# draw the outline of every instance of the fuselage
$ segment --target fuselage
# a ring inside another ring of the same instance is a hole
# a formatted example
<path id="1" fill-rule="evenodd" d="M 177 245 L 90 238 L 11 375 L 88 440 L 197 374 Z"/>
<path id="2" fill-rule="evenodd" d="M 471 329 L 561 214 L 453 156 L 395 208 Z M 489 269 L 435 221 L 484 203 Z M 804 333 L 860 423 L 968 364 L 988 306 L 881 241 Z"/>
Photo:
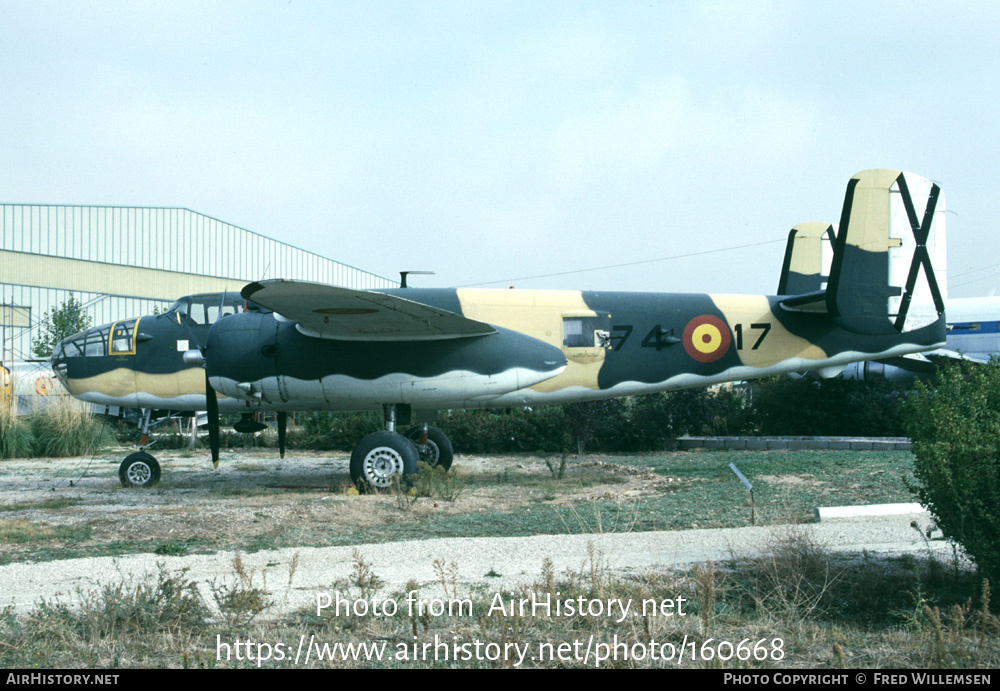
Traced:
<path id="1" fill-rule="evenodd" d="M 234 298 L 211 324 L 196 324 L 179 310 L 99 327 L 64 341 L 53 355 L 53 370 L 74 396 L 98 404 L 178 410 L 204 410 L 206 372 L 223 411 L 274 410 L 368 410 L 392 403 L 407 404 L 416 409 L 504 407 L 568 402 L 663 391 L 807 370 L 834 373 L 849 363 L 919 352 L 945 344 L 945 319 L 901 335 L 887 323 L 885 333 L 863 334 L 847 331 L 829 314 L 786 310 L 777 296 L 518 290 L 441 289 L 400 289 L 386 292 L 495 326 L 498 333 L 435 341 L 346 341 L 305 335 L 292 323 L 266 310 L 238 311 L 240 301 Z M 184 363 L 184 352 L 204 348 L 207 367 Z"/>

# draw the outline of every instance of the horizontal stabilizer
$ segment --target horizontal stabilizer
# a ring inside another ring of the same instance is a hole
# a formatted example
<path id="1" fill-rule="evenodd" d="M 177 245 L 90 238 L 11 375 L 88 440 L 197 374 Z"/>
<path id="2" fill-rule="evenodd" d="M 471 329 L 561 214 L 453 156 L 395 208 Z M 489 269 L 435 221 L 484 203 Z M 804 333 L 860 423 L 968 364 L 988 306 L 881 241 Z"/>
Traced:
<path id="1" fill-rule="evenodd" d="M 324 339 L 354 341 L 426 341 L 481 336 L 496 333 L 496 329 L 488 324 L 444 310 L 389 294 L 356 290 L 316 283 L 278 279 L 251 283 L 243 288 L 241 296 L 272 310 L 286 320 L 297 322 L 297 329 L 305 335 Z"/>
<path id="2" fill-rule="evenodd" d="M 942 364 L 946 362 L 962 362 L 978 364 L 989 364 L 989 361 L 981 358 L 968 356 L 957 351 L 945 349 L 938 349 L 921 354 L 936 364 Z"/>
<path id="3" fill-rule="evenodd" d="M 818 291 L 796 295 L 782 299 L 779 303 L 783 309 L 790 311 L 803 312 L 826 313 L 828 310 L 825 290 L 818 290 Z"/>

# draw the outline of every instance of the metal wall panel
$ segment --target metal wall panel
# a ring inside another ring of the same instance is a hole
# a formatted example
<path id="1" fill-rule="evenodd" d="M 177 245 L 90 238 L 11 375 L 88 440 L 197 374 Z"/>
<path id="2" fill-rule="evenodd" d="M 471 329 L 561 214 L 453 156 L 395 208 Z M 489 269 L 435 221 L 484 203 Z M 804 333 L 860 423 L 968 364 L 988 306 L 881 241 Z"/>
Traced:
<path id="1" fill-rule="evenodd" d="M 247 280 L 258 280 L 266 270 L 270 277 L 284 277 L 335 282 L 350 287 L 391 287 L 395 282 L 189 210 L 176 208 L 153 208 L 1 204 L 0 209 L 0 249 L 99 262 Z"/>
<path id="2" fill-rule="evenodd" d="M 355 288 L 394 288 L 396 282 L 183 208 L 0 204 L 0 304 L 30 307 L 31 329 L 5 329 L 4 358 L 8 358 L 12 344 L 16 359 L 28 358 L 42 318 L 73 296 L 83 302 L 94 325 L 152 312 L 154 307 L 164 308 L 186 292 L 174 294 L 170 291 L 197 292 L 237 287 L 247 282 L 267 278 L 287 278 L 330 283 Z M 206 276 L 221 280 L 205 281 Z"/>

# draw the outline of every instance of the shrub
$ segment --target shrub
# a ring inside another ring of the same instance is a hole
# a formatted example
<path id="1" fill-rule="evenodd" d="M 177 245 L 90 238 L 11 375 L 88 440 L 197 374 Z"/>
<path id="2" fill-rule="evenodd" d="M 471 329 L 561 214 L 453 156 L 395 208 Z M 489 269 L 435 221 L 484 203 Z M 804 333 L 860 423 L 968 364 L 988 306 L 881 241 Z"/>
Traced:
<path id="1" fill-rule="evenodd" d="M 753 384 L 753 403 L 761 433 L 770 435 L 889 436 L 903 436 L 904 428 L 897 403 L 901 398 L 901 388 L 888 381 L 863 381 L 839 379 L 816 380 L 804 377 L 796 378 L 784 376 L 762 380 Z"/>
<path id="2" fill-rule="evenodd" d="M 678 437 L 685 435 L 736 435 L 754 432 L 754 415 L 743 391 L 728 387 L 715 390 L 703 389 L 685 389 L 666 393 L 638 396 L 630 399 L 629 412 L 630 426 L 634 439 L 633 445 L 636 450 L 656 450 L 671 446 Z"/>
<path id="3" fill-rule="evenodd" d="M 376 412 L 354 412 L 350 413 L 312 412 L 301 415 L 298 419 L 302 429 L 301 436 L 296 435 L 295 444 L 308 449 L 319 450 L 351 450 L 366 435 L 384 428 L 382 413 Z"/>
<path id="4" fill-rule="evenodd" d="M 465 453 L 496 453 L 552 451 L 561 450 L 566 423 L 565 413 L 560 406 L 545 406 L 534 409 L 489 410 L 454 410 L 440 416 L 437 424 L 449 437 L 455 447 Z"/>
<path id="5" fill-rule="evenodd" d="M 988 365 L 949 365 L 940 367 L 932 387 L 918 382 L 915 392 L 906 398 L 903 408 L 908 431 L 913 441 L 915 491 L 920 500 L 932 513 L 945 536 L 960 543 L 985 576 L 995 583 L 1000 577 L 1000 364 L 995 361 Z"/>

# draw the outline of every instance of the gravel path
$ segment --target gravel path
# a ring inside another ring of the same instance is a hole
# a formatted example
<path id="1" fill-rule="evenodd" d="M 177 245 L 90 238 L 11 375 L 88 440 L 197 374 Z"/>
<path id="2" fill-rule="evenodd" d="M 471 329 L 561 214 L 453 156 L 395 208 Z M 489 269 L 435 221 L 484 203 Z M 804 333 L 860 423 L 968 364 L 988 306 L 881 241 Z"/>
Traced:
<path id="1" fill-rule="evenodd" d="M 358 553 L 387 584 L 387 590 L 400 589 L 411 579 L 425 587 L 438 581 L 434 560 L 456 565 L 458 582 L 466 586 L 482 585 L 497 591 L 539 579 L 544 558 L 550 558 L 559 574 L 569 570 L 590 570 L 592 552 L 598 555 L 604 567 L 620 573 L 634 573 L 759 554 L 776 541 L 792 532 L 805 534 L 833 551 L 850 552 L 934 554 L 943 559 L 951 558 L 951 544 L 941 540 L 925 541 L 910 523 L 915 520 L 925 532 L 932 519 L 926 513 L 841 520 L 803 525 L 588 535 L 546 535 L 527 537 L 438 539 L 341 547 L 285 549 L 244 554 L 241 558 L 247 571 L 252 572 L 256 588 L 266 583 L 276 602 L 272 615 L 315 606 L 317 592 L 330 591 L 334 581 L 350 577 Z M 234 583 L 233 552 L 169 557 L 152 554 L 73 559 L 38 563 L 17 563 L 0 566 L 0 606 L 12 605 L 25 612 L 42 598 L 74 602 L 84 592 L 96 589 L 99 585 L 144 578 L 157 573 L 161 566 L 170 572 L 185 570 L 186 577 L 198 583 L 207 596 L 212 581 Z M 299 561 L 289 588 L 289 570 L 297 553 Z"/>

